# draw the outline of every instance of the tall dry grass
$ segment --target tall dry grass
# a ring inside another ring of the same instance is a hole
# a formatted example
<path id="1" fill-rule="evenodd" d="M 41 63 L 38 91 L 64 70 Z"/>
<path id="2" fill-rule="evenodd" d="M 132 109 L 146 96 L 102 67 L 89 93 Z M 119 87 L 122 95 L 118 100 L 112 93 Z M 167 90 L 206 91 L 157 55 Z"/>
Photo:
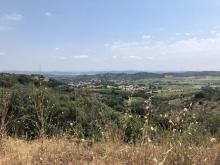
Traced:
<path id="1" fill-rule="evenodd" d="M 126 144 L 118 140 L 100 143 L 95 143 L 84 141 L 85 140 L 79 141 L 72 139 L 63 138 L 57 139 L 42 139 L 29 142 L 17 139 L 8 138 L 3 140 L 3 144 L 0 151 L 0 165 L 37 165 L 41 164 L 48 165 L 82 165 L 86 164 L 97 165 L 120 165 L 124 164 L 133 165 L 166 165 L 164 164 L 173 165 L 193 165 L 191 164 L 199 165 L 216 165 L 220 164 L 219 155 L 220 157 L 220 145 L 216 141 L 212 141 L 204 147 L 205 146 L 197 146 L 185 143 L 179 142 L 175 144 L 171 142 L 156 144 L 149 143 L 132 145 Z"/>

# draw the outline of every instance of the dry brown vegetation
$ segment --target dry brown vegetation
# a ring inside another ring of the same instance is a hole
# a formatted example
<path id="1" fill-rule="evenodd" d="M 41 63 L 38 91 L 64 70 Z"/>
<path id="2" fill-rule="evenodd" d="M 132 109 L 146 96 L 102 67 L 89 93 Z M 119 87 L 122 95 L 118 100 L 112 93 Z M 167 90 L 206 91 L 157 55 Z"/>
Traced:
<path id="1" fill-rule="evenodd" d="M 219 156 L 220 154 L 220 146 L 215 140 L 206 145 L 200 146 L 185 144 L 179 141 L 175 144 L 171 142 L 156 144 L 148 143 L 140 145 L 141 144 L 132 145 L 126 144 L 117 140 L 113 142 L 94 143 L 85 141 L 84 140 L 78 141 L 71 139 L 64 138 L 58 139 L 41 139 L 29 142 L 17 139 L 8 138 L 4 138 L 2 142 L 0 153 L 0 164 L 3 165 L 29 165 L 35 164 L 54 165 L 70 165 L 74 164 L 78 165 L 87 164 L 93 164 L 97 165 L 112 164 L 118 165 L 123 164 L 131 164 L 162 165 L 169 164 L 167 165 L 178 164 L 189 165 L 193 164 L 198 165 L 215 165 L 220 164 Z"/>
<path id="2" fill-rule="evenodd" d="M 143 102 L 145 106 L 143 116 L 132 113 L 132 108 L 131 99 L 129 99 L 126 113 L 113 113 L 113 110 L 102 103 L 92 95 L 83 92 L 63 95 L 57 99 L 51 99 L 55 94 L 43 87 L 33 91 L 31 98 L 29 94 L 22 96 L 23 91 L 15 94 L 9 99 L 11 95 L 8 91 L 2 90 L 2 98 L 0 104 L 0 165 L 76 165 L 92 164 L 95 165 L 119 165 L 123 164 L 130 165 L 207 165 L 220 165 L 220 149 L 219 138 L 220 118 L 211 118 L 203 125 L 197 121 L 197 115 L 193 110 L 193 104 L 192 100 L 186 104 L 180 104 L 184 100 L 179 100 L 179 105 L 174 106 L 175 110 L 163 111 L 154 114 L 155 108 L 152 101 L 153 95 Z M 201 93 L 198 98 L 203 98 L 203 100 L 211 100 L 214 94 L 220 99 L 219 91 L 209 89 L 206 93 Z M 49 112 L 54 112 L 53 117 Z M 219 102 L 218 98 L 214 102 Z M 52 119 L 56 119 L 54 123 Z M 199 113 L 203 112 L 200 109 Z M 199 103 L 199 110 L 201 105 Z M 172 102 L 176 103 L 176 100 Z M 87 140 L 81 139 L 86 138 Z"/>

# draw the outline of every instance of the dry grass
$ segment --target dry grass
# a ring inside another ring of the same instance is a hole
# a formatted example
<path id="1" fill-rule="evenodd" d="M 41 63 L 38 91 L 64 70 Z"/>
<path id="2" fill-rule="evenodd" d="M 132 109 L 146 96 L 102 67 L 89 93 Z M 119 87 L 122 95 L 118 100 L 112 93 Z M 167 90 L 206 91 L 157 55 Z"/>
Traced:
<path id="1" fill-rule="evenodd" d="M 209 147 L 201 147 L 184 144 L 179 143 L 175 145 L 163 143 L 164 144 L 157 145 L 149 143 L 145 145 L 129 145 L 118 141 L 114 142 L 97 143 L 79 142 L 74 141 L 76 140 L 64 139 L 43 139 L 30 142 L 25 141 L 21 140 L 8 138 L 3 140 L 2 147 L 0 151 L 0 165 L 30 165 L 34 164 L 55 165 L 82 165 L 86 164 L 97 165 L 105 165 L 103 164 L 112 165 L 117 165 L 124 164 L 129 165 L 135 164 L 160 165 L 167 164 L 171 165 L 175 164 L 182 165 L 189 165 L 193 164 L 198 165 L 209 165 L 220 164 L 219 156 L 220 152 L 220 147 L 217 143 L 209 145 Z"/>

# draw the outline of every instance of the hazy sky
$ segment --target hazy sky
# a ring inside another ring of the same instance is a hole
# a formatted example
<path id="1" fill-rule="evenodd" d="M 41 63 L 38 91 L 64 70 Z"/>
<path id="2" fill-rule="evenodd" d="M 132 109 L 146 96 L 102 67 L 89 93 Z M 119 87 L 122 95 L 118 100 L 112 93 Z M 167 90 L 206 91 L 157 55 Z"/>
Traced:
<path id="1" fill-rule="evenodd" d="M 0 0 L 0 70 L 38 70 L 41 64 L 44 71 L 68 71 L 133 70 L 159 71 L 182 70 L 220 70 L 220 0 Z"/>

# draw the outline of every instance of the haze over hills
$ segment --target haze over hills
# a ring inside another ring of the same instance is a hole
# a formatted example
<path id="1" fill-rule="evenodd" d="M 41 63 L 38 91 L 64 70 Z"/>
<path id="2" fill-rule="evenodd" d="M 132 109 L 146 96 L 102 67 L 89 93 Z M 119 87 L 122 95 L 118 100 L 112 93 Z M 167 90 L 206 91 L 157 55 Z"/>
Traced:
<path id="1" fill-rule="evenodd" d="M 113 75 L 118 76 L 122 75 L 127 76 L 125 75 L 129 76 L 133 75 L 134 76 L 139 76 L 144 78 L 153 77 L 161 77 L 168 76 L 181 77 L 200 76 L 220 76 L 220 71 L 168 71 L 170 72 L 164 71 L 154 71 L 156 72 L 148 71 L 94 71 L 88 72 L 90 71 L 74 72 L 68 71 L 64 72 L 56 71 L 45 71 L 47 72 L 41 71 L 43 72 L 37 71 L 2 71 L 2 73 L 21 74 L 25 74 L 29 75 L 34 74 L 41 74 L 45 76 L 88 76 L 94 76 L 92 75 L 101 76 L 109 76 Z"/>

